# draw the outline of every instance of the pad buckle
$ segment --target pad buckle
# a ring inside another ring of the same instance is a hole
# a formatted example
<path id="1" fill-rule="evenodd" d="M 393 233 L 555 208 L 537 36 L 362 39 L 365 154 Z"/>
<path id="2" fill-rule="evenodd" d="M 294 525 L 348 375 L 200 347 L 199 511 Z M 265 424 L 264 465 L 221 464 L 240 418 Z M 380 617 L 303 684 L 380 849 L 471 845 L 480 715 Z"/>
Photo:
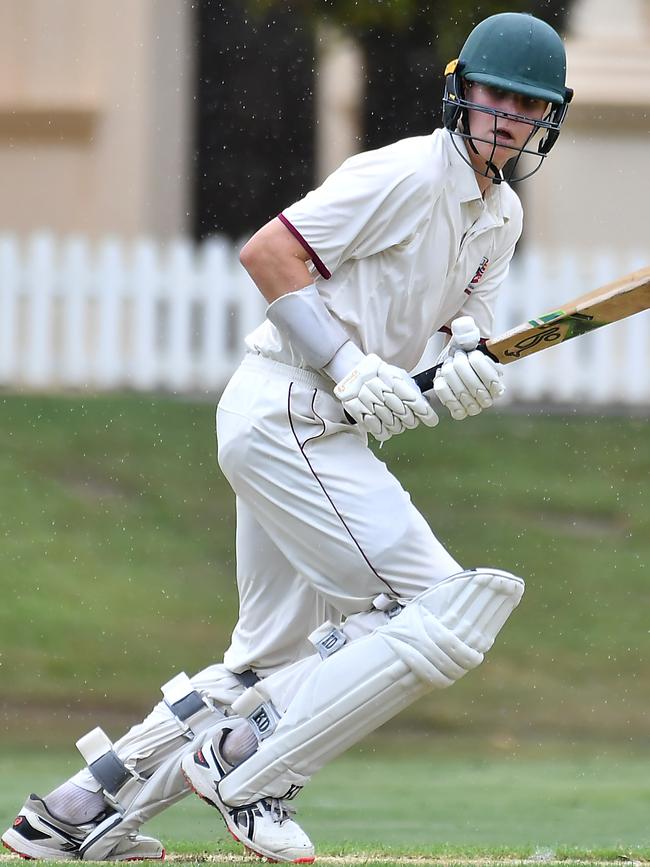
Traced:
<path id="1" fill-rule="evenodd" d="M 265 698 L 255 687 L 250 687 L 232 703 L 231 708 L 234 714 L 247 718 L 253 729 L 258 740 L 262 741 L 272 734 L 281 718 L 280 714 L 270 700 Z"/>
<path id="2" fill-rule="evenodd" d="M 338 628 L 328 620 L 309 635 L 308 639 L 315 647 L 322 659 L 325 659 L 341 649 L 347 642 L 347 636 Z"/>
<path id="3" fill-rule="evenodd" d="M 402 610 L 403 606 L 396 600 L 386 594 L 379 594 L 373 601 L 373 607 L 378 610 L 384 612 L 389 619 L 391 619 L 399 614 Z"/>

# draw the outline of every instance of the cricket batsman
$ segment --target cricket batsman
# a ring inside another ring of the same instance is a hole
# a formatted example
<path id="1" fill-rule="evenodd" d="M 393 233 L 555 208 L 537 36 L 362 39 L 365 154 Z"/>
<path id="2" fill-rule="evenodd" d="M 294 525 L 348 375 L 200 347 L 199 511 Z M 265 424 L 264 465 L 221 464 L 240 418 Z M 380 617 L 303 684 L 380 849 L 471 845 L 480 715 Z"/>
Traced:
<path id="1" fill-rule="evenodd" d="M 459 421 L 488 409 L 504 390 L 501 367 L 475 347 L 492 334 L 495 302 L 522 230 L 522 208 L 508 181 L 535 172 L 555 144 L 573 92 L 566 85 L 564 44 L 552 27 L 529 14 L 503 13 L 479 22 L 446 72 L 442 129 L 351 157 L 321 185 L 260 229 L 244 246 L 240 259 L 268 303 L 266 320 L 246 338 L 246 355 L 220 400 L 217 412 L 218 462 L 236 494 L 239 618 L 223 660 L 191 677 L 180 673 L 162 687 L 163 699 L 148 716 L 114 744 L 98 727 L 77 742 L 87 766 L 43 798 L 31 794 L 2 838 L 6 846 L 24 857 L 54 860 L 123 860 L 164 858 L 162 843 L 139 832 L 143 823 L 193 789 L 220 812 L 233 836 L 257 855 L 279 862 L 312 862 L 314 845 L 294 818 L 293 799 L 320 768 L 430 690 L 445 688 L 479 665 L 524 591 L 523 579 L 494 567 L 464 568 L 443 546 L 400 484 L 368 446 L 368 436 L 383 442 L 421 424 L 432 428 L 439 422 L 434 408 L 409 375 L 433 334 L 443 329 L 449 337 L 431 397 Z"/>

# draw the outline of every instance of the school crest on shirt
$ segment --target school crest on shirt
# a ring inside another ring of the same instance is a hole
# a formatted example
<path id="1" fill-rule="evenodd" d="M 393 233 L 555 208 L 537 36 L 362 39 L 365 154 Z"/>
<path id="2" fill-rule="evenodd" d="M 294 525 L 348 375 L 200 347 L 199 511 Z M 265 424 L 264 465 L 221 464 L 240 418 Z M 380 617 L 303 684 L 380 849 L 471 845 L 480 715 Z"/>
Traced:
<path id="1" fill-rule="evenodd" d="M 483 257 L 473 277 L 465 290 L 465 292 L 470 295 L 474 288 L 480 281 L 483 277 L 487 269 L 489 262 L 488 257 Z"/>

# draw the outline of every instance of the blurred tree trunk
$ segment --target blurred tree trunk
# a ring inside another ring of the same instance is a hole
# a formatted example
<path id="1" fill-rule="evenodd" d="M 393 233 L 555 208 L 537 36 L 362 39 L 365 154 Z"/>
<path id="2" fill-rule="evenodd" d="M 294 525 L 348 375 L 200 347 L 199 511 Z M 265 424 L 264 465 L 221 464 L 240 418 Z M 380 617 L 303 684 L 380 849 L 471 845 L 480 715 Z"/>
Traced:
<path id="1" fill-rule="evenodd" d="M 200 0 L 196 15 L 197 83 L 197 116 L 195 163 L 195 237 L 200 238 L 219 231 L 237 239 L 249 233 L 277 214 L 287 204 L 301 197 L 313 186 L 314 72 L 315 65 L 313 37 L 310 29 L 298 26 L 288 4 L 262 15 L 248 15 L 242 0 Z"/>
<path id="2" fill-rule="evenodd" d="M 332 22 L 321 22 L 316 29 L 317 63 L 316 88 L 315 167 L 316 182 L 319 183 L 343 162 L 349 155 L 359 150 L 363 142 L 363 98 L 365 90 L 363 70 L 363 54 L 359 41 Z"/>

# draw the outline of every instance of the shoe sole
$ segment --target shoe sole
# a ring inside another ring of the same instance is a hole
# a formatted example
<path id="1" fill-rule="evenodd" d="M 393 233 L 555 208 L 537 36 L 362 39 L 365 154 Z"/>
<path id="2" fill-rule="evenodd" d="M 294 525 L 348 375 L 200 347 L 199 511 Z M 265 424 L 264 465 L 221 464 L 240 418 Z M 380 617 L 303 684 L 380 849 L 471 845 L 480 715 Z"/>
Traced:
<path id="1" fill-rule="evenodd" d="M 216 809 L 224 822 L 227 830 L 236 842 L 244 846 L 245 850 L 257 857 L 265 860 L 269 863 L 281 863 L 310 864 L 315 861 L 315 856 L 293 859 L 280 859 L 276 856 L 263 850 L 263 846 L 256 849 L 254 844 L 246 838 L 242 839 L 233 829 L 218 803 L 197 789 L 181 765 L 181 771 L 190 789 L 202 800 L 210 806 Z"/>
<path id="2" fill-rule="evenodd" d="M 77 860 L 78 856 L 76 852 L 67 853 L 54 851 L 46 847 L 35 845 L 9 828 L 2 836 L 1 840 L 4 847 L 25 860 L 37 860 L 64 861 Z M 22 851 L 20 847 L 24 850 L 27 843 L 31 851 Z"/>
<path id="3" fill-rule="evenodd" d="M 53 852 L 50 848 L 34 846 L 32 855 L 19 850 L 16 846 L 24 844 L 24 839 L 20 835 L 16 834 L 9 830 L 2 836 L 1 841 L 4 847 L 24 860 L 37 860 L 60 861 L 79 860 L 78 853 L 74 852 L 69 853 Z M 150 861 L 163 861 L 166 857 L 166 850 L 163 848 L 161 856 L 141 857 L 137 856 L 133 857 L 106 859 L 115 863 Z M 9 838 L 16 845 L 12 845 L 6 838 Z"/>
<path id="4" fill-rule="evenodd" d="M 21 852 L 19 846 L 25 847 L 25 839 L 18 834 L 16 834 L 11 831 L 6 831 L 2 836 L 2 845 L 15 855 L 18 855 L 26 861 L 37 861 L 41 860 L 52 861 L 77 861 L 77 852 L 58 852 L 48 849 L 44 846 L 35 846 L 31 844 L 32 852 Z"/>

